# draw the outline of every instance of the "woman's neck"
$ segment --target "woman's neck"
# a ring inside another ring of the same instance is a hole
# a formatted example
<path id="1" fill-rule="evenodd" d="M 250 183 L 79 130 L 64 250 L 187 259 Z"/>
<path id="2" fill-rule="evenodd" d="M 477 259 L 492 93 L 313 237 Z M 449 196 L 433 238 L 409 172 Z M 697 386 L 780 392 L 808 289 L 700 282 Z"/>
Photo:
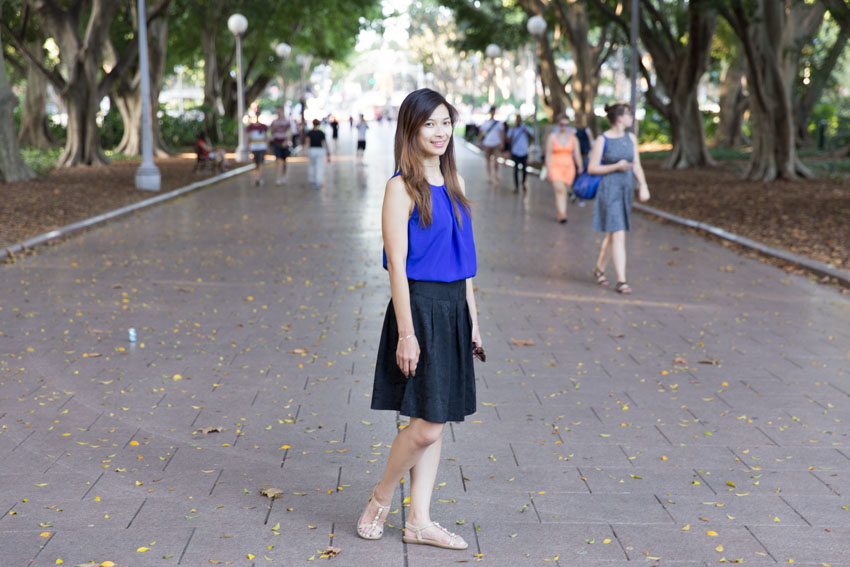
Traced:
<path id="1" fill-rule="evenodd" d="M 611 131 L 617 135 L 616 137 L 624 136 L 626 132 L 626 128 L 620 124 L 615 124 L 611 129 Z"/>
<path id="2" fill-rule="evenodd" d="M 429 184 L 438 186 L 443 184 L 444 180 L 440 166 L 439 157 L 424 159 L 422 163 L 425 173 L 425 177 Z"/>

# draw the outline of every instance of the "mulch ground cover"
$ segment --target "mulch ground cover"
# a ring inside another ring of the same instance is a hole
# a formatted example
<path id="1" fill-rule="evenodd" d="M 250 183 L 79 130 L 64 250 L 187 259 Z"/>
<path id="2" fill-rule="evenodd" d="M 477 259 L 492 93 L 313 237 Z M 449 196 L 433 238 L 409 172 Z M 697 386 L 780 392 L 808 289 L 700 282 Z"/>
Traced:
<path id="1" fill-rule="evenodd" d="M 6 247 L 42 233 L 188 185 L 213 175 L 208 171 L 191 173 L 196 159 L 174 157 L 154 160 L 161 173 L 161 188 L 160 193 L 135 189 L 135 175 L 140 162 L 127 161 L 115 162 L 103 167 L 78 167 L 56 170 L 30 181 L 10 184 L 0 184 L 0 247 Z"/>
<path id="2" fill-rule="evenodd" d="M 847 178 L 765 183 L 741 180 L 741 163 L 727 162 L 716 168 L 681 170 L 663 170 L 659 161 L 647 159 L 644 164 L 652 194 L 650 205 L 681 216 L 701 221 L 780 249 L 831 264 L 850 272 L 850 182 Z M 0 246 L 8 246 L 44 232 L 151 197 L 154 193 L 136 190 L 134 180 L 138 162 L 116 162 L 106 167 L 81 167 L 58 170 L 29 182 L 0 185 Z M 156 160 L 162 176 L 162 191 L 169 191 L 192 183 L 210 175 L 193 173 L 194 159 L 176 157 Z"/>
<path id="3" fill-rule="evenodd" d="M 742 180 L 740 171 L 746 163 L 723 163 L 720 167 L 683 170 L 662 169 L 659 161 L 643 161 L 652 197 L 649 205 L 677 215 L 700 221 L 798 255 L 830 264 L 845 271 L 850 271 L 850 180 L 843 178 L 823 178 L 812 180 L 763 182 Z"/>

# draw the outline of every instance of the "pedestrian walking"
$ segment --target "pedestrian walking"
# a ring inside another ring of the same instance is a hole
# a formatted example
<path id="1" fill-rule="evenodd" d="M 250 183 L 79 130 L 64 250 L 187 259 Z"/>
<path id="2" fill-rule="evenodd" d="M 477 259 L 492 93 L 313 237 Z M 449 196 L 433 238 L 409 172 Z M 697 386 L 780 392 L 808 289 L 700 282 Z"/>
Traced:
<path id="1" fill-rule="evenodd" d="M 593 272 L 598 284 L 607 285 L 608 281 L 603 271 L 612 257 L 617 279 L 615 290 L 623 294 L 629 294 L 633 292 L 626 279 L 626 233 L 630 228 L 630 221 L 634 192 L 634 177 L 639 182 L 639 201 L 644 202 L 650 199 L 650 192 L 641 166 L 636 136 L 626 130 L 635 122 L 630 104 L 606 105 L 605 109 L 611 128 L 595 139 L 588 164 L 588 174 L 602 176 L 595 200 L 593 230 L 605 233 L 596 265 Z"/>
<path id="2" fill-rule="evenodd" d="M 369 128 L 367 123 L 363 114 L 360 114 L 360 119 L 357 125 L 357 149 L 356 154 L 358 158 L 362 157 L 365 152 L 366 146 L 366 133 Z"/>
<path id="3" fill-rule="evenodd" d="M 548 179 L 552 183 L 555 199 L 557 222 L 564 224 L 568 223 L 567 210 L 568 203 L 567 192 L 575 179 L 577 171 L 581 174 L 583 167 L 579 146 L 566 115 L 561 114 L 558 121 L 558 129 L 549 135 L 546 144 L 545 165 L 548 172 Z"/>
<path id="4" fill-rule="evenodd" d="M 527 189 L 526 177 L 529 148 L 531 142 L 534 141 L 534 137 L 529 127 L 523 124 L 521 116 L 517 114 L 515 125 L 508 130 L 507 137 L 507 141 L 509 145 L 511 157 L 514 163 L 514 192 L 518 192 L 520 188 L 519 177 L 520 167 L 522 172 L 522 188 Z"/>
<path id="5" fill-rule="evenodd" d="M 267 150 L 268 126 L 258 121 L 260 112 L 258 108 L 251 118 L 251 122 L 246 129 L 250 149 L 255 167 L 253 174 L 254 184 L 258 186 L 264 184 L 264 180 L 262 177 L 262 168 Z"/>
<path id="6" fill-rule="evenodd" d="M 495 119 L 496 107 L 492 106 L 490 109 L 490 118 L 482 124 L 479 130 L 479 144 L 484 153 L 486 171 L 489 184 L 498 183 L 498 156 L 505 143 L 505 128 L 503 123 Z M 492 165 L 492 174 L 491 171 L 491 163 Z"/>
<path id="7" fill-rule="evenodd" d="M 321 122 L 317 119 L 312 120 L 313 128 L 305 135 L 309 144 L 308 150 L 309 166 L 309 171 L 308 176 L 311 187 L 318 190 L 322 184 L 324 166 L 322 158 L 326 156 L 327 163 L 331 161 L 331 154 L 328 145 L 325 133 L 320 128 Z"/>
<path id="8" fill-rule="evenodd" d="M 332 131 L 332 136 L 334 151 L 338 151 L 338 146 L 339 130 L 340 126 L 339 122 L 335 116 L 331 116 L 329 124 L 330 124 Z"/>
<path id="9" fill-rule="evenodd" d="M 276 159 L 276 185 L 282 185 L 286 182 L 287 164 L 286 160 L 290 155 L 289 139 L 292 128 L 292 124 L 286 116 L 284 107 L 280 105 L 277 109 L 277 116 L 270 126 L 271 134 L 271 146 Z"/>
<path id="10" fill-rule="evenodd" d="M 430 519 L 430 503 L 439 464 L 445 422 L 460 421 L 476 411 L 473 355 L 484 358 L 472 282 L 477 268 L 470 210 L 463 178 L 457 173 L 452 134 L 458 114 L 442 95 L 428 88 L 409 93 L 399 108 L 395 141 L 395 175 L 387 182 L 383 204 L 382 227 L 385 249 L 384 264 L 389 274 L 392 299 L 387 307 L 377 358 L 371 408 L 397 411 L 410 418 L 410 424 L 396 435 L 382 479 L 373 489 L 356 528 L 363 539 L 380 539 L 396 487 L 409 471 L 410 475 L 410 507 L 402 541 L 457 550 L 467 549 L 467 542 Z"/>

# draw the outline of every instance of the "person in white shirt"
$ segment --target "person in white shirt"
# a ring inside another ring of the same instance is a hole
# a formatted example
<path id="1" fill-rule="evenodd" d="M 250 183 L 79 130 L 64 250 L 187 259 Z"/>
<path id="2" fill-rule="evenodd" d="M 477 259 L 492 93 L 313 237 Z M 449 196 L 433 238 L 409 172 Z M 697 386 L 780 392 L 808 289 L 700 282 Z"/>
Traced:
<path id="1" fill-rule="evenodd" d="M 479 131 L 479 141 L 485 157 L 485 165 L 487 172 L 488 182 L 492 183 L 498 181 L 498 163 L 496 159 L 499 153 L 504 146 L 505 140 L 505 131 L 503 122 L 495 120 L 496 108 L 494 105 L 490 110 L 490 119 L 484 122 Z M 491 161 L 492 163 L 492 174 L 491 171 Z"/>
<path id="2" fill-rule="evenodd" d="M 366 132 L 369 128 L 368 124 L 366 123 L 364 115 L 360 113 L 360 120 L 356 126 L 358 134 L 357 137 L 357 158 L 362 157 L 365 152 L 366 146 Z"/>
<path id="3" fill-rule="evenodd" d="M 254 185 L 261 185 L 265 182 L 262 177 L 262 169 L 268 144 L 267 145 L 269 127 L 259 121 L 259 108 L 251 118 L 251 122 L 246 129 L 249 146 L 255 164 L 254 177 Z"/>

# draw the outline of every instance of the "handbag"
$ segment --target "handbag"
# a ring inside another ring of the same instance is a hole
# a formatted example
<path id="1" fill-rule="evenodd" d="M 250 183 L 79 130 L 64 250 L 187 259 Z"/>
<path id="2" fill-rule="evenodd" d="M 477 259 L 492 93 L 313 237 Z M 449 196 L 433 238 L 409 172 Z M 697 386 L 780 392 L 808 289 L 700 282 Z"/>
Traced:
<path id="1" fill-rule="evenodd" d="M 573 190 L 576 196 L 585 200 L 591 200 L 595 198 L 602 176 L 589 174 L 584 170 L 573 183 Z M 603 151 L 603 156 L 607 145 L 607 138 L 603 136 L 604 140 Z"/>

